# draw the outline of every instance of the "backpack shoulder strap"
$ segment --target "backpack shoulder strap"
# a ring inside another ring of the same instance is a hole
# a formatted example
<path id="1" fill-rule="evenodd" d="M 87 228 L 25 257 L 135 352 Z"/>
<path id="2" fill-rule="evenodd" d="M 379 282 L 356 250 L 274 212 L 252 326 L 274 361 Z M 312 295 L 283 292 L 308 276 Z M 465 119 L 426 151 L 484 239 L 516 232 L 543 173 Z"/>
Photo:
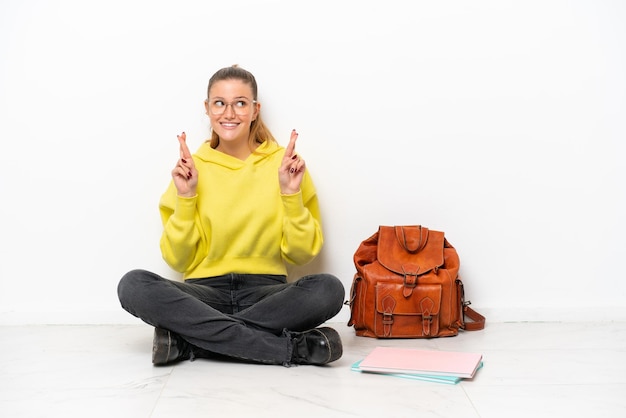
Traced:
<path id="1" fill-rule="evenodd" d="M 480 330 L 484 329 L 486 320 L 484 316 L 473 309 L 469 306 L 471 302 L 465 300 L 465 294 L 463 282 L 458 276 L 456 282 L 457 286 L 457 290 L 458 300 L 462 311 L 463 319 L 462 317 L 463 323 L 461 329 L 468 331 L 473 331 Z M 465 318 L 470 318 L 471 322 L 467 322 Z"/>
<path id="2" fill-rule="evenodd" d="M 467 323 L 464 319 L 464 325 L 463 329 L 467 331 L 471 331 L 480 330 L 484 329 L 485 323 L 485 317 L 471 308 L 467 305 L 464 305 L 463 310 L 464 317 L 467 317 L 473 321 Z"/>

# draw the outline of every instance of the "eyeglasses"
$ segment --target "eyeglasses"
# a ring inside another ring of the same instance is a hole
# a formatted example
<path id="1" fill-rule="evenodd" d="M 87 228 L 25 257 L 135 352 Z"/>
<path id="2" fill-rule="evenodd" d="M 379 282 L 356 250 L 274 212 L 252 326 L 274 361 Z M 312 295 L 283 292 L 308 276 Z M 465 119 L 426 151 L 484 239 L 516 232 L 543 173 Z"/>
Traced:
<path id="1" fill-rule="evenodd" d="M 246 98 L 240 98 L 235 101 L 228 103 L 220 99 L 207 99 L 209 110 L 212 115 L 219 116 L 224 114 L 228 106 L 230 106 L 235 114 L 239 116 L 244 116 L 248 114 L 251 110 L 252 106 L 257 103 L 256 100 L 250 100 Z"/>

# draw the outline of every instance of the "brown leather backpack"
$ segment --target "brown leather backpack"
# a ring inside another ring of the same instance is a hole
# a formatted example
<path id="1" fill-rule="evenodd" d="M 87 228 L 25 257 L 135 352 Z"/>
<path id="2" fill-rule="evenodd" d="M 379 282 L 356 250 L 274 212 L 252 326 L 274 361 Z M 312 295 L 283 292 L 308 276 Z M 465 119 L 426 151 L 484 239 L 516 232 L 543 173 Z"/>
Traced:
<path id="1" fill-rule="evenodd" d="M 351 317 L 347 325 L 353 326 L 357 336 L 384 338 L 429 338 L 458 335 L 459 329 L 476 330 L 484 328 L 485 318 L 469 307 L 470 302 L 465 302 L 463 284 L 458 275 L 460 261 L 456 250 L 446 239 L 443 232 L 434 231 L 419 225 L 409 226 L 380 226 L 378 232 L 362 242 L 354 255 L 354 263 L 357 271 L 354 277 L 349 302 Z M 473 321 L 465 322 L 465 315 Z"/>

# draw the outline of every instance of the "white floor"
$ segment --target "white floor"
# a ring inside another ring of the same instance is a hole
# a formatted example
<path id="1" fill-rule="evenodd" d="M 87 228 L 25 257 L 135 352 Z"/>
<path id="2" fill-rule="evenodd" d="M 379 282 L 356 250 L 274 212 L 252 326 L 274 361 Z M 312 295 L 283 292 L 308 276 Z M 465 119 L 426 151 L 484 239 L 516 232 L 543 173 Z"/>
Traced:
<path id="1" fill-rule="evenodd" d="M 0 417 L 20 417 L 191 417 L 428 417 L 483 418 L 538 417 L 626 417 L 626 323 L 489 323 L 484 331 L 466 332 L 456 337 L 431 340 L 380 340 L 358 337 L 344 324 L 330 324 L 339 330 L 344 340 L 344 357 L 326 367 L 304 366 L 292 367 L 253 365 L 202 359 L 166 367 L 152 367 L 151 362 L 152 328 L 141 325 L 0 327 Z M 349 370 L 351 364 L 362 358 L 377 345 L 458 351 L 476 351 L 484 353 L 484 366 L 472 381 L 464 381 L 456 385 L 424 382 L 379 375 L 363 374 Z"/>

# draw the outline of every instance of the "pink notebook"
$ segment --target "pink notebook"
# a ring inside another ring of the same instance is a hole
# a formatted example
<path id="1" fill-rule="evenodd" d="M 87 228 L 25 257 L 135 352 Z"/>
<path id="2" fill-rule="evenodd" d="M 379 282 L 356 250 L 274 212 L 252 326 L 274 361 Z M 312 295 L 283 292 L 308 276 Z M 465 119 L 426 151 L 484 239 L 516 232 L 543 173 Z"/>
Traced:
<path id="1" fill-rule="evenodd" d="M 376 347 L 359 365 L 360 369 L 364 371 L 383 373 L 399 373 L 420 374 L 436 376 L 455 376 L 465 378 L 472 378 L 482 362 L 482 354 L 476 353 L 422 350 L 406 348 L 382 347 Z"/>

